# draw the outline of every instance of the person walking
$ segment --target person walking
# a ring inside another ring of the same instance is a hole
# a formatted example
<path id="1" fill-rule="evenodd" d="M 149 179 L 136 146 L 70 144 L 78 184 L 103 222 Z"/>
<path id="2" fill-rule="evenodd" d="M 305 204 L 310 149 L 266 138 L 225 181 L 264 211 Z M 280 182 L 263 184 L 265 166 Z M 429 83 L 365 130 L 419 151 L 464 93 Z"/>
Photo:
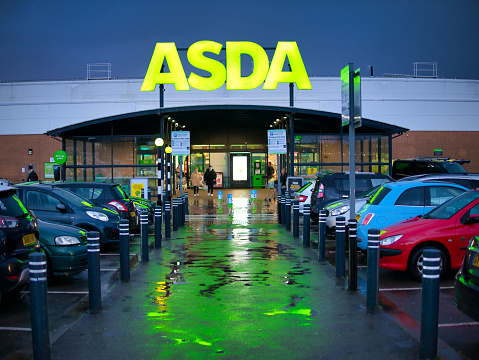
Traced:
<path id="1" fill-rule="evenodd" d="M 195 168 L 194 172 L 190 175 L 192 176 L 190 177 L 194 192 L 194 196 L 199 196 L 199 186 L 203 185 L 202 184 L 202 177 L 200 173 L 198 172 L 198 168 Z"/>
<path id="2" fill-rule="evenodd" d="M 215 172 L 211 165 L 209 167 L 204 174 L 204 181 L 208 187 L 208 192 L 207 196 L 213 196 L 213 187 L 216 182 L 216 177 L 217 177 Z"/>
<path id="3" fill-rule="evenodd" d="M 285 195 L 286 189 L 287 175 L 286 170 L 284 167 L 281 171 L 280 179 L 281 189 L 282 195 Z"/>
<path id="4" fill-rule="evenodd" d="M 27 182 L 31 182 L 38 181 L 38 176 L 34 169 L 32 169 L 29 174 L 27 178 Z"/>

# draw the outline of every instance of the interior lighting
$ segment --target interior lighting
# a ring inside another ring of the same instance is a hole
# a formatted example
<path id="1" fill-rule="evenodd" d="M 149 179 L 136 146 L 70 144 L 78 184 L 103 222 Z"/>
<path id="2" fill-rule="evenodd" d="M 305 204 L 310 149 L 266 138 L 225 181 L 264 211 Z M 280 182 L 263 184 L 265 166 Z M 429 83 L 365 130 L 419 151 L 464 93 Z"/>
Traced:
<path id="1" fill-rule="evenodd" d="M 159 147 L 163 146 L 164 144 L 164 140 L 161 138 L 156 138 L 155 141 L 155 145 Z"/>

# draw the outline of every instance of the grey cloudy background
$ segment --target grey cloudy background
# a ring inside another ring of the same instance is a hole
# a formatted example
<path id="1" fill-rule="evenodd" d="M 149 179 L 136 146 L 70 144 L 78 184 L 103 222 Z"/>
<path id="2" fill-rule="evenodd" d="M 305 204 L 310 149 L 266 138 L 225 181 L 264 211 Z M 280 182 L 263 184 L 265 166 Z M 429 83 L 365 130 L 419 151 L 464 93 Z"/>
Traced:
<path id="1" fill-rule="evenodd" d="M 0 0 L 0 81 L 55 79 L 81 79 L 86 77 L 86 63 L 112 63 L 112 75 L 117 78 L 144 77 L 156 42 L 175 42 L 178 47 L 187 47 L 198 40 L 212 40 L 224 44 L 228 41 L 253 41 L 265 47 L 274 47 L 278 41 L 297 41 L 309 76 L 339 76 L 340 69 L 350 62 L 369 74 L 369 66 L 373 65 L 375 77 L 386 73 L 413 75 L 413 62 L 438 62 L 438 77 L 479 79 L 479 1 L 475 0 L 279 0 L 235 0 L 209 1 L 177 0 L 173 1 L 147 0 L 61 0 Z"/>

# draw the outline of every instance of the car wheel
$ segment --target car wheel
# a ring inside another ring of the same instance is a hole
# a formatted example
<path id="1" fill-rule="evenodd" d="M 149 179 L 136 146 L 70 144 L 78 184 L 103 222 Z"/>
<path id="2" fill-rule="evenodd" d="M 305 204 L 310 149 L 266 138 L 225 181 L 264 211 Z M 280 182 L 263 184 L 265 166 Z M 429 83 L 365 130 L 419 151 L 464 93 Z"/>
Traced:
<path id="1" fill-rule="evenodd" d="M 440 276 L 443 277 L 448 271 L 449 264 L 448 263 L 447 257 L 442 250 L 435 247 L 428 246 L 423 248 L 417 249 L 410 259 L 409 268 L 408 266 L 410 272 L 415 279 L 421 281 L 422 279 L 422 273 L 424 264 L 423 251 L 427 249 L 436 249 L 441 252 L 440 271 Z"/>

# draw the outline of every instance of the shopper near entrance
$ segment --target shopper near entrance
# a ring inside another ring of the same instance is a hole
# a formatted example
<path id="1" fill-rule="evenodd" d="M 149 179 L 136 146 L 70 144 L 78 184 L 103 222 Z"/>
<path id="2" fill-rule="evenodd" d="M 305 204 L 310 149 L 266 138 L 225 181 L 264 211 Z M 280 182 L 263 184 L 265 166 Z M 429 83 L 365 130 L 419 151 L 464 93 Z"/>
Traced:
<path id="1" fill-rule="evenodd" d="M 198 168 L 195 168 L 194 172 L 191 175 L 191 182 L 193 187 L 194 195 L 195 196 L 199 196 L 199 188 L 202 184 L 202 179 L 203 181 L 202 175 L 198 172 Z"/>
<path id="2" fill-rule="evenodd" d="M 267 174 L 268 180 L 268 181 L 272 179 L 275 172 L 274 168 L 271 163 L 270 161 L 268 164 Z"/>
<path id="3" fill-rule="evenodd" d="M 280 180 L 281 185 L 281 189 L 282 195 L 285 195 L 286 188 L 287 176 L 286 170 L 284 167 L 281 171 Z"/>
<path id="4" fill-rule="evenodd" d="M 32 169 L 29 174 L 27 178 L 27 182 L 39 181 L 38 180 L 38 176 L 34 169 Z"/>
<path id="5" fill-rule="evenodd" d="M 215 172 L 211 165 L 210 165 L 208 169 L 205 171 L 204 176 L 204 181 L 208 187 L 208 192 L 207 196 L 213 196 L 213 187 L 216 182 L 216 177 L 217 177 Z"/>

